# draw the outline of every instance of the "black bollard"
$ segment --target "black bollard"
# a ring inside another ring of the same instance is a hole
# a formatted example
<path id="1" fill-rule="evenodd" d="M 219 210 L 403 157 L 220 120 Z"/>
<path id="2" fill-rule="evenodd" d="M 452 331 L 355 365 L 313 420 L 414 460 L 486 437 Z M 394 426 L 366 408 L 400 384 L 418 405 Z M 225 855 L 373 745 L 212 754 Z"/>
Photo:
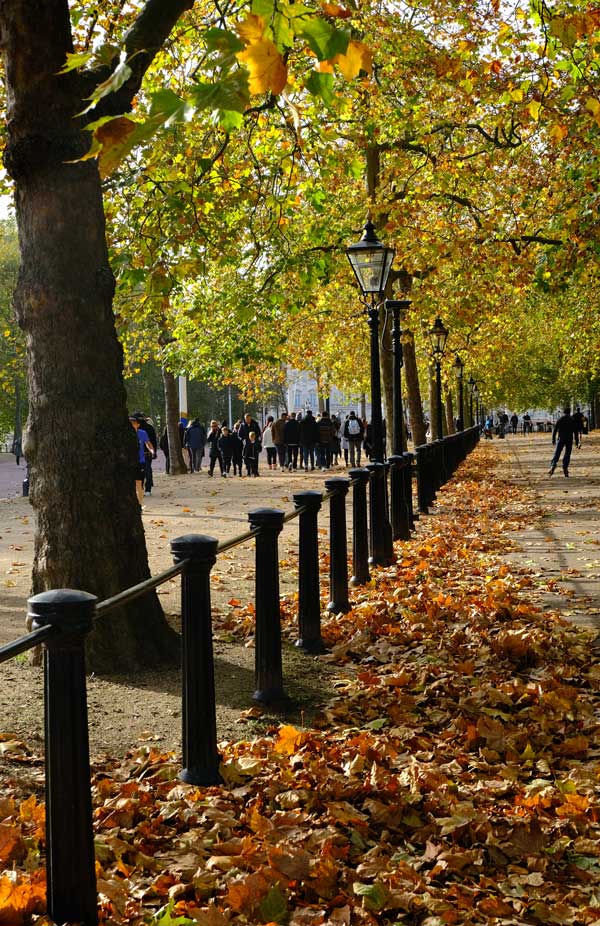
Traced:
<path id="1" fill-rule="evenodd" d="M 287 700 L 283 687 L 281 643 L 281 624 L 279 578 L 278 538 L 283 526 L 284 512 L 280 510 L 262 508 L 249 511 L 248 517 L 252 529 L 259 529 L 256 538 L 255 596 L 256 622 L 255 647 L 255 690 L 253 699 L 261 703 L 270 704 Z"/>
<path id="2" fill-rule="evenodd" d="M 314 491 L 304 491 L 293 495 L 295 507 L 307 509 L 299 514 L 299 637 L 295 645 L 310 654 L 325 653 L 325 647 L 321 637 L 318 537 L 318 515 L 322 502 L 322 494 Z"/>
<path id="3" fill-rule="evenodd" d="M 349 470 L 348 475 L 354 483 L 353 490 L 353 575 L 350 580 L 351 586 L 358 586 L 366 584 L 370 580 L 369 563 L 369 548 L 367 506 L 367 485 L 369 481 L 369 471 L 364 468 L 354 468 Z"/>
<path id="4" fill-rule="evenodd" d="M 407 507 L 409 523 L 409 531 L 415 531 L 415 517 L 413 501 L 413 489 L 412 485 L 413 479 L 413 471 L 414 455 L 406 451 L 403 455 L 406 464 L 403 470 L 404 488 L 403 496 Z"/>
<path id="5" fill-rule="evenodd" d="M 220 758 L 217 747 L 216 713 L 210 584 L 210 572 L 216 561 L 218 540 L 209 536 L 191 534 L 179 537 L 170 542 L 171 550 L 175 563 L 187 561 L 181 581 L 182 649 L 182 749 L 183 767 L 178 778 L 188 783 L 207 786 L 220 783 L 221 779 L 219 772 Z"/>
<path id="6" fill-rule="evenodd" d="M 335 493 L 330 497 L 330 600 L 326 609 L 334 613 L 347 613 L 351 608 L 348 596 L 348 564 L 346 518 L 346 498 L 349 487 L 348 479 L 341 477 L 325 480 L 326 491 Z"/>
<path id="7" fill-rule="evenodd" d="M 430 473 L 429 458 L 430 454 L 429 445 L 421 445 L 416 447 L 417 474 L 418 480 L 418 508 L 420 513 L 428 513 L 429 506 L 431 502 L 432 488 L 430 482 Z"/>
<path id="8" fill-rule="evenodd" d="M 47 908 L 51 918 L 55 923 L 74 922 L 95 926 L 98 921 L 90 774 L 85 664 L 85 639 L 92 628 L 96 597 L 80 590 L 64 589 L 44 592 L 29 599 L 28 604 L 33 630 L 50 624 L 61 632 L 44 645 L 46 788 L 46 834 Z"/>
<path id="9" fill-rule="evenodd" d="M 405 498 L 405 490 L 406 482 L 404 472 L 406 464 L 403 456 L 395 455 L 390 458 L 391 469 L 390 480 L 390 492 L 391 502 L 390 506 L 393 540 L 405 540 L 410 539 L 410 530 L 408 508 Z"/>
<path id="10" fill-rule="evenodd" d="M 387 566 L 395 561 L 394 540 L 390 514 L 391 505 L 390 504 L 390 482 L 391 464 L 388 459 L 383 463 L 384 469 L 384 474 L 383 479 L 384 485 L 385 507 L 385 516 L 383 536 L 384 550 L 384 562 Z"/>
<path id="11" fill-rule="evenodd" d="M 389 565 L 392 560 L 389 553 L 389 545 L 386 532 L 388 531 L 391 540 L 391 528 L 387 519 L 385 465 L 382 463 L 372 462 L 365 467 L 370 472 L 369 491 L 369 521 L 370 553 L 369 564 L 374 565 Z"/>

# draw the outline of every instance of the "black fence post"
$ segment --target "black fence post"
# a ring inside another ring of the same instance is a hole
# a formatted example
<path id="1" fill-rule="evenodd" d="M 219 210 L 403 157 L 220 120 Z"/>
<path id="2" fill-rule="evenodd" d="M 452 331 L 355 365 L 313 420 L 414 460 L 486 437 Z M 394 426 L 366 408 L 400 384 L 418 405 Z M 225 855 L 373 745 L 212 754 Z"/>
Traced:
<path id="1" fill-rule="evenodd" d="M 220 758 L 217 748 L 216 711 L 210 585 L 210 572 L 216 561 L 218 540 L 209 536 L 192 534 L 179 537 L 170 542 L 171 550 L 175 563 L 186 561 L 181 582 L 182 646 L 182 746 L 183 768 L 178 777 L 183 781 L 197 785 L 212 785 L 221 782 L 219 771 Z"/>
<path id="2" fill-rule="evenodd" d="M 384 562 L 387 566 L 395 561 L 394 540 L 391 519 L 391 505 L 390 501 L 391 495 L 390 475 L 392 466 L 388 458 L 383 464 L 384 468 L 383 481 L 384 479 L 385 507 L 385 521 L 383 538 Z"/>
<path id="3" fill-rule="evenodd" d="M 410 528 L 408 506 L 405 499 L 406 483 L 405 476 L 406 462 L 403 455 L 393 455 L 389 460 L 391 465 L 390 484 L 390 496 L 391 502 L 390 507 L 392 531 L 394 540 L 405 540 L 410 539 Z"/>
<path id="4" fill-rule="evenodd" d="M 365 467 L 370 473 L 369 492 L 369 523 L 370 553 L 369 564 L 374 565 L 389 565 L 390 561 L 386 539 L 386 526 L 389 530 L 389 523 L 387 519 L 386 500 L 385 467 L 384 463 L 372 462 Z"/>
<path id="5" fill-rule="evenodd" d="M 98 921 L 90 774 L 85 662 L 85 639 L 92 628 L 96 597 L 80 590 L 64 589 L 44 592 L 29 599 L 28 604 L 33 630 L 50 624 L 61 632 L 45 644 L 44 657 L 45 713 L 47 903 L 49 916 L 57 923 L 80 922 L 88 926 L 96 926 Z"/>
<path id="6" fill-rule="evenodd" d="M 404 487 L 404 496 L 408 512 L 409 528 L 410 532 L 415 530 L 415 518 L 413 502 L 413 490 L 412 486 L 413 478 L 413 469 L 414 455 L 409 452 L 404 452 L 403 457 L 407 463 L 403 471 Z"/>
<path id="7" fill-rule="evenodd" d="M 326 492 L 333 492 L 330 499 L 330 600 L 326 609 L 333 613 L 347 613 L 351 608 L 348 595 L 348 564 L 346 518 L 346 498 L 349 487 L 348 479 L 341 477 L 326 479 L 325 484 Z"/>
<path id="8" fill-rule="evenodd" d="M 325 653 L 325 647 L 321 637 L 318 537 L 318 513 L 321 508 L 322 500 L 321 493 L 309 490 L 293 494 L 295 509 L 304 509 L 299 516 L 299 609 L 298 613 L 299 635 L 296 646 L 311 654 Z"/>
<path id="9" fill-rule="evenodd" d="M 369 548 L 367 506 L 367 486 L 369 479 L 369 471 L 365 468 L 354 468 L 349 470 L 348 474 L 354 483 L 353 490 L 353 575 L 350 580 L 351 586 L 358 586 L 366 584 L 370 580 L 369 563 Z"/>
<path id="10" fill-rule="evenodd" d="M 283 687 L 281 641 L 281 624 L 279 574 L 278 537 L 283 527 L 284 512 L 277 509 L 260 508 L 249 511 L 248 517 L 251 528 L 258 530 L 256 537 L 255 595 L 256 623 L 255 648 L 255 690 L 253 699 L 261 703 L 269 704 L 285 701 L 286 697 Z"/>
<path id="11" fill-rule="evenodd" d="M 430 445 L 420 445 L 415 448 L 416 452 L 418 487 L 418 508 L 420 513 L 428 513 L 429 506 L 431 502 L 431 497 L 433 493 L 431 482 L 429 459 L 431 453 L 430 449 Z"/>

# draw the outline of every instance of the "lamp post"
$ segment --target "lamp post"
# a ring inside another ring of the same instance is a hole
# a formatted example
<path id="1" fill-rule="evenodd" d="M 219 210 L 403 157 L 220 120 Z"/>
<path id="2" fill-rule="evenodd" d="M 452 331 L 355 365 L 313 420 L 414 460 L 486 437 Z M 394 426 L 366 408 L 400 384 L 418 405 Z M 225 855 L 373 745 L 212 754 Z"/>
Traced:
<path id="1" fill-rule="evenodd" d="M 458 430 L 460 431 L 464 430 L 464 407 L 463 384 L 463 376 L 464 364 L 459 355 L 457 353 L 455 360 L 454 367 L 457 385 L 458 401 Z"/>
<path id="2" fill-rule="evenodd" d="M 372 476 L 370 498 L 371 532 L 371 562 L 376 565 L 390 562 L 388 535 L 391 539 L 391 527 L 387 518 L 386 505 L 386 485 L 384 464 L 384 452 L 379 349 L 379 305 L 386 286 L 394 255 L 394 249 L 387 247 L 378 239 L 370 218 L 365 225 L 360 241 L 348 247 L 346 253 L 359 285 L 367 311 L 370 334 L 371 412 L 371 425 L 374 466 Z"/>
<path id="3" fill-rule="evenodd" d="M 403 354 L 401 340 L 401 313 L 409 308 L 411 300 L 386 300 L 384 304 L 386 315 L 390 310 L 392 313 L 393 325 L 391 330 L 393 362 L 393 436 L 392 451 L 394 455 L 401 455 L 404 450 L 404 442 L 403 427 L 404 429 L 402 396 L 401 387 L 401 371 L 403 364 Z"/>
<path id="4" fill-rule="evenodd" d="M 480 426 L 479 398 L 479 390 L 477 385 L 475 382 L 473 389 L 473 396 L 475 400 L 475 404 L 476 422 L 477 426 Z"/>
<path id="5" fill-rule="evenodd" d="M 428 332 L 431 345 L 431 353 L 435 363 L 436 373 L 437 413 L 437 424 L 438 440 L 443 437 L 442 389 L 441 384 L 441 360 L 444 353 L 447 339 L 449 332 L 444 326 L 440 318 L 438 316 L 433 326 Z"/>

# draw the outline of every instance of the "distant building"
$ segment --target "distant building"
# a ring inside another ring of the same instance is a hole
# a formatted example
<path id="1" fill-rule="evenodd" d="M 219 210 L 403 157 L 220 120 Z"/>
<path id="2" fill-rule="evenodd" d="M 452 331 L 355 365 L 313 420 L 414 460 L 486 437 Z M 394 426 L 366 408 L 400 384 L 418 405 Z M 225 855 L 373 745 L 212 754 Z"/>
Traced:
<path id="1" fill-rule="evenodd" d="M 285 392 L 288 411 L 304 411 L 310 408 L 316 416 L 319 409 L 319 399 L 316 380 L 306 371 L 299 371 L 288 367 L 287 376 L 287 388 Z M 359 415 L 361 410 L 360 396 L 349 398 L 335 387 L 331 387 L 329 395 L 329 412 L 343 417 L 352 409 Z M 370 403 L 366 402 L 366 417 L 370 419 Z"/>

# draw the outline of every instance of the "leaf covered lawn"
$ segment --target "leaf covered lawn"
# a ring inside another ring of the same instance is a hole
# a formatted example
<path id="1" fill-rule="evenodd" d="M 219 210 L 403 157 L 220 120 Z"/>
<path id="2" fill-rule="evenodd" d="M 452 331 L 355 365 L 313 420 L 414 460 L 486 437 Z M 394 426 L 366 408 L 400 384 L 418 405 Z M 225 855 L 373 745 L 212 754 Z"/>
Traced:
<path id="1" fill-rule="evenodd" d="M 532 604 L 539 577 L 507 565 L 505 532 L 532 518 L 528 499 L 493 473 L 494 457 L 482 446 L 443 491 L 434 515 L 420 519 L 419 538 L 398 546 L 398 564 L 378 572 L 349 614 L 324 619 L 324 634 L 331 650 L 326 659 L 343 664 L 337 694 L 317 728 L 301 729 L 284 725 L 253 741 L 222 744 L 224 786 L 201 789 L 177 781 L 178 757 L 148 748 L 93 769 L 100 919 L 108 924 L 236 926 L 248 923 L 351 926 L 355 924 L 516 924 L 600 924 L 599 747 L 597 738 L 600 673 L 591 632 L 579 630 Z M 0 804 L 0 923 L 43 922 L 43 807 L 6 789 Z"/>

